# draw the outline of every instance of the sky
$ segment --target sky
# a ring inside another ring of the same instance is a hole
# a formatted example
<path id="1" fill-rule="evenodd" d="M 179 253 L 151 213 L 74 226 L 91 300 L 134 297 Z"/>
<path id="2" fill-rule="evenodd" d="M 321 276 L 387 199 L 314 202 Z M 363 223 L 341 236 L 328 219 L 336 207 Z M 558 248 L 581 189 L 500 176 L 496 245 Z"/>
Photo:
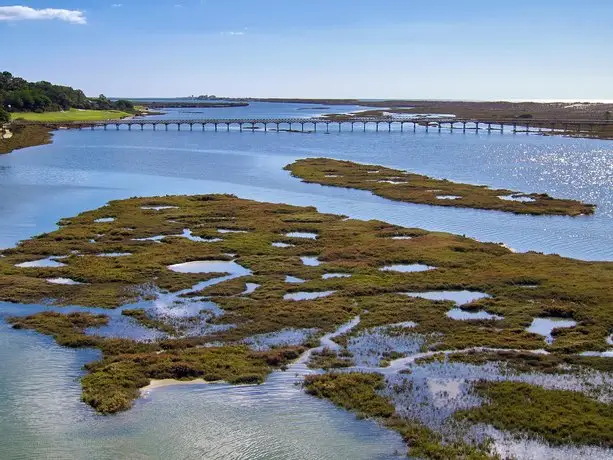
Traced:
<path id="1" fill-rule="evenodd" d="M 0 0 L 0 69 L 31 80 L 45 80 L 83 89 L 90 97 L 103 93 L 110 97 L 175 97 L 205 94 L 233 97 L 367 98 L 497 100 L 613 100 L 613 0 L 524 0 L 491 2 L 470 0 L 233 0 Z"/>

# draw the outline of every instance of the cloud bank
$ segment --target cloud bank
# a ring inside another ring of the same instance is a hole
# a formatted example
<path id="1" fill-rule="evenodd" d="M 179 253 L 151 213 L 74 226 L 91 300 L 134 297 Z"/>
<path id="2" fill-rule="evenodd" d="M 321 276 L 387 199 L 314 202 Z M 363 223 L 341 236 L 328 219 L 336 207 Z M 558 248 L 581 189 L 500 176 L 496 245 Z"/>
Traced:
<path id="1" fill-rule="evenodd" d="M 35 20 L 51 20 L 55 19 L 75 24 L 86 24 L 86 19 L 83 12 L 78 10 L 57 9 L 53 8 L 36 9 L 25 6 L 0 6 L 0 21 L 12 21 Z"/>

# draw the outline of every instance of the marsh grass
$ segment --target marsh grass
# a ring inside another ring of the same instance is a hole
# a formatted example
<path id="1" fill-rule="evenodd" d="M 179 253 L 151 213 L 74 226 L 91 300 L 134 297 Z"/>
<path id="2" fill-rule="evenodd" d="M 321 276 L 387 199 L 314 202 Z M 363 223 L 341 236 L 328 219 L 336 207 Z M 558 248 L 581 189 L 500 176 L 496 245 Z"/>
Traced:
<path id="1" fill-rule="evenodd" d="M 5 139 L 0 138 L 0 154 L 5 154 L 20 149 L 33 146 L 47 144 L 51 143 L 52 135 L 50 129 L 39 125 L 25 125 L 13 124 L 8 127 L 12 133 L 12 137 Z"/>
<path id="2" fill-rule="evenodd" d="M 421 458 L 440 459 L 440 460 L 453 458 L 464 459 L 478 459 L 497 458 L 490 453 L 487 445 L 472 445 L 460 442 L 448 443 L 443 443 L 441 436 L 419 423 L 403 418 L 396 413 L 393 405 L 388 399 L 380 395 L 379 391 L 383 389 L 385 384 L 383 376 L 378 374 L 353 372 L 355 373 L 331 373 L 320 375 L 310 375 L 305 378 L 304 385 L 307 393 L 319 398 L 327 399 L 338 406 L 351 411 L 361 418 L 374 418 L 380 420 L 383 425 L 398 432 L 409 446 L 409 455 Z"/>
<path id="3" fill-rule="evenodd" d="M 401 338 L 408 333 L 424 338 L 413 344 L 418 348 L 433 350 L 487 347 L 526 350 L 544 348 L 554 356 L 567 356 L 583 351 L 603 351 L 609 347 L 605 339 L 613 329 L 613 263 L 587 262 L 534 253 L 516 254 L 503 247 L 451 234 L 400 227 L 378 221 L 344 220 L 343 216 L 317 213 L 316 208 L 254 202 L 227 195 L 175 196 L 125 199 L 60 221 L 58 230 L 29 239 L 3 252 L 0 261 L 0 300 L 26 303 L 53 302 L 58 305 L 77 305 L 112 308 L 137 302 L 161 292 L 188 291 L 181 301 L 190 302 L 192 296 L 206 296 L 223 311 L 206 322 L 218 327 L 203 335 L 165 338 L 149 343 L 87 335 L 85 329 L 104 324 L 104 317 L 43 313 L 11 320 L 17 327 L 33 329 L 55 337 L 61 345 L 98 347 L 104 355 L 101 361 L 88 365 L 89 374 L 83 378 L 84 400 L 103 413 L 129 409 L 140 388 L 154 378 L 191 378 L 220 379 L 232 382 L 261 382 L 271 370 L 286 364 L 315 339 L 307 333 L 303 343 L 257 352 L 245 345 L 251 337 L 293 330 L 307 330 L 325 334 L 359 315 L 362 322 L 347 335 L 334 339 L 342 346 L 373 328 L 408 321 L 417 323 L 408 330 L 388 328 L 384 334 Z M 482 310 L 505 317 L 500 321 L 454 321 L 445 315 L 454 303 L 409 297 L 401 293 L 434 290 L 467 290 L 483 292 L 491 296 L 462 307 L 469 310 Z M 196 292 L 189 292 L 195 284 L 225 275 L 221 273 L 179 273 L 168 270 L 168 265 L 203 260 L 232 260 L 251 271 L 249 275 L 219 283 Z M 525 332 L 534 318 L 544 316 L 572 318 L 578 326 L 554 331 L 554 342 L 548 345 L 541 336 Z M 128 314 L 149 327 L 164 330 L 176 325 L 145 310 L 132 309 Z M 21 268 L 14 265 L 51 256 L 66 256 L 63 267 L 50 268 Z M 380 271 L 382 265 L 421 263 L 436 268 L 425 272 L 401 273 Z M 288 292 L 337 291 L 329 297 L 299 302 L 283 300 Z M 346 350 L 336 356 L 315 356 L 314 365 L 324 367 L 345 365 Z M 391 360 L 406 352 L 395 345 L 405 343 L 399 338 L 377 356 L 377 363 Z M 223 238 L 213 244 L 178 237 L 186 228 L 195 236 Z M 84 284 L 70 286 L 50 284 L 47 278 L 68 277 Z M 285 237 L 290 232 L 317 232 L 318 239 Z M 322 266 L 304 266 L 300 256 L 317 256 Z M 323 274 L 333 272 L 350 273 L 352 277 L 321 279 Z M 413 431 L 391 415 L 387 420 L 409 434 Z M 242 295 L 246 281 L 261 285 L 247 296 Z M 287 274 L 307 280 L 299 285 L 284 283 Z M 100 257 L 96 254 L 113 252 L 130 253 L 128 257 Z M 276 240 L 295 244 L 285 249 L 271 246 Z M 167 235 L 161 242 L 138 240 L 158 235 Z M 244 229 L 245 233 L 218 233 L 219 229 Z M 156 212 L 142 206 L 173 206 Z M 114 217 L 113 222 L 94 222 L 103 217 Z M 410 235 L 411 239 L 393 240 L 396 235 Z M 531 359 L 518 357 L 521 361 L 532 367 Z M 149 294 L 143 293 L 144 286 L 154 287 Z"/>
<path id="4" fill-rule="evenodd" d="M 572 216 L 593 214 L 595 206 L 568 199 L 557 199 L 541 193 L 525 193 L 502 189 L 491 189 L 487 187 L 453 182 L 445 179 L 435 179 L 430 177 L 376 165 L 362 164 L 325 158 L 310 158 L 298 160 L 284 168 L 305 182 L 339 187 L 352 188 L 370 191 L 374 194 L 392 200 L 440 206 L 464 207 L 511 212 L 519 214 L 550 215 L 567 215 Z M 530 198 L 531 202 L 505 200 L 498 197 L 508 195 Z M 457 196 L 457 199 L 441 199 L 437 196 Z"/>
<path id="5" fill-rule="evenodd" d="M 613 447 L 613 405 L 595 401 L 579 392 L 547 389 L 519 382 L 482 382 L 476 384 L 473 389 L 488 401 L 480 407 L 457 412 L 455 417 L 475 423 L 484 422 L 502 430 L 525 432 L 539 436 L 554 444 L 565 444 L 572 443 L 598 445 L 609 448 Z"/>

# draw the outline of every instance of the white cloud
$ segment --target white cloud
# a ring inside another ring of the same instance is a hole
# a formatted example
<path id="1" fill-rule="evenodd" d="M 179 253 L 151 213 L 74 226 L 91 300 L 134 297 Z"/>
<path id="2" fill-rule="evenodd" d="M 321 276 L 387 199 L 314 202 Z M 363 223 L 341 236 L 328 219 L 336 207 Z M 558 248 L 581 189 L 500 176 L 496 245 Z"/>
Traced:
<path id="1" fill-rule="evenodd" d="M 50 20 L 55 19 L 64 21 L 75 24 L 86 24 L 86 19 L 83 12 L 78 10 L 57 9 L 53 8 L 36 9 L 24 6 L 0 6 L 0 21 L 42 20 Z"/>
<path id="2" fill-rule="evenodd" d="M 110 6 L 113 8 L 119 8 L 123 6 L 123 4 L 119 3 L 115 3 Z"/>
<path id="3" fill-rule="evenodd" d="M 229 31 L 227 32 L 221 32 L 221 35 L 238 36 L 245 35 L 245 32 L 241 31 Z"/>

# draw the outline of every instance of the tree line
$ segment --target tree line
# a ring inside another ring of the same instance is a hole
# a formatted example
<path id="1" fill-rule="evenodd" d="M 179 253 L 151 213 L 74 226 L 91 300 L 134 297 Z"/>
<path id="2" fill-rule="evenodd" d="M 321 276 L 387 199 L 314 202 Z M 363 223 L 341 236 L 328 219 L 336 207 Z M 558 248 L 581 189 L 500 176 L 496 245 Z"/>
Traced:
<path id="1" fill-rule="evenodd" d="M 0 73 L 0 123 L 5 116 L 3 112 L 43 112 L 68 110 L 72 108 L 83 109 L 108 110 L 119 110 L 129 112 L 134 112 L 134 106 L 130 101 L 124 100 L 113 101 L 102 95 L 96 98 L 88 98 L 82 90 L 77 89 L 67 86 L 56 85 L 45 81 L 29 82 L 22 78 L 14 76 L 10 73 L 5 71 Z"/>

